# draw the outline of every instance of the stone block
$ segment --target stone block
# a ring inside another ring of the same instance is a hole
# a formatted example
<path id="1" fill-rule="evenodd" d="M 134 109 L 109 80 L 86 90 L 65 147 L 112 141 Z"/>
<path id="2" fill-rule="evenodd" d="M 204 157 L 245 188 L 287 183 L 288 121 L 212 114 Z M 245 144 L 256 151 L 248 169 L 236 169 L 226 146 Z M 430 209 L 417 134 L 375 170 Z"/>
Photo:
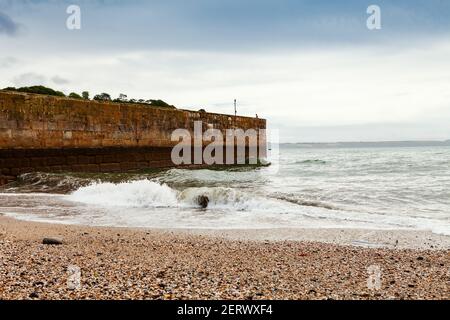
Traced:
<path id="1" fill-rule="evenodd" d="M 120 172 L 121 170 L 120 164 L 118 163 L 108 163 L 104 164 L 100 164 L 100 171 L 103 172 Z"/>

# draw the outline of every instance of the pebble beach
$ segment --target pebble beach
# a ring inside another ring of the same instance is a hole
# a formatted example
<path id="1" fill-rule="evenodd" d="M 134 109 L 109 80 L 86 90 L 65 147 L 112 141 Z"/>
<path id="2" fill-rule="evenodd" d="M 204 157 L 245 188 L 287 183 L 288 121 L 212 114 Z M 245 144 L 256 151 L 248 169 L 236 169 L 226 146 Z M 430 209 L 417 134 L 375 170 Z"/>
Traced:
<path id="1" fill-rule="evenodd" d="M 307 241 L 248 239 L 236 239 L 212 234 L 208 235 L 174 231 L 92 227 L 26 222 L 0 216 L 0 299 L 221 299 L 406 299 L 450 299 L 450 256 L 448 248 L 425 249 L 369 248 L 340 244 Z M 77 286 L 70 285 L 69 280 L 74 266 L 79 270 L 80 280 Z M 63 244 L 43 244 L 43 238 L 59 239 Z M 373 282 L 373 270 L 380 270 L 379 282 Z"/>

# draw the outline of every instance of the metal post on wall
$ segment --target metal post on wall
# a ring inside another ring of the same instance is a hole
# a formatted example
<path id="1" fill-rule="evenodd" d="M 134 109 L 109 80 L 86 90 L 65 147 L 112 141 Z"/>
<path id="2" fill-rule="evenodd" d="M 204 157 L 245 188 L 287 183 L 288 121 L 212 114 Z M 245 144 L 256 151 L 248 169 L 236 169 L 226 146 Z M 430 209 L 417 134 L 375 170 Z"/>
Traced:
<path id="1" fill-rule="evenodd" d="M 234 111 L 235 115 L 234 122 L 234 129 L 236 129 L 237 113 L 237 101 L 238 100 L 234 99 Z"/>

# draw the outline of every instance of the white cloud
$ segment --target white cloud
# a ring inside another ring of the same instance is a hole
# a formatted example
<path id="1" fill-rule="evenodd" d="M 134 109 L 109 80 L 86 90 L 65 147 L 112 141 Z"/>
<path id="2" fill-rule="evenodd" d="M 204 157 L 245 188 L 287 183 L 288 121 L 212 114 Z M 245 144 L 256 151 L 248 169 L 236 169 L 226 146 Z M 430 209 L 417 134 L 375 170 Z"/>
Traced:
<path id="1" fill-rule="evenodd" d="M 58 85 L 61 85 L 70 83 L 70 80 L 68 80 L 60 76 L 57 75 L 51 78 L 52 82 Z"/>
<path id="2" fill-rule="evenodd" d="M 26 86 L 41 85 L 46 83 L 46 79 L 43 75 L 36 73 L 32 72 L 28 72 L 19 75 L 13 78 L 12 83 L 13 86 L 20 87 Z"/>

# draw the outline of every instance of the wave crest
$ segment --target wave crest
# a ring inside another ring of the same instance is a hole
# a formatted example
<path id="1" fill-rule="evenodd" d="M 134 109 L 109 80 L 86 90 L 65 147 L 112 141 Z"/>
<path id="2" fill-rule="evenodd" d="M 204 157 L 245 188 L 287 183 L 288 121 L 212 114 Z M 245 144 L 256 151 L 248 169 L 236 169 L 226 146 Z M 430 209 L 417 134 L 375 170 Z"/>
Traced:
<path id="1" fill-rule="evenodd" d="M 96 182 L 88 186 L 82 187 L 67 196 L 67 200 L 86 204 L 110 207 L 151 208 L 159 207 L 186 208 L 200 208 L 199 197 L 203 196 L 209 198 L 208 208 L 221 209 L 231 209 L 239 211 L 258 209 L 269 209 L 273 207 L 275 200 L 265 198 L 247 194 L 234 188 L 220 187 L 195 187 L 189 188 L 179 191 L 168 186 L 168 185 L 149 180 L 140 180 L 114 184 L 109 182 L 103 183 Z"/>
<path id="2" fill-rule="evenodd" d="M 180 202 L 189 206 L 198 206 L 197 199 L 201 196 L 206 196 L 209 200 L 208 208 L 224 209 L 231 208 L 238 210 L 252 210 L 252 209 L 264 207 L 264 199 L 260 199 L 248 195 L 233 188 L 217 187 L 209 188 L 203 187 L 201 188 L 190 188 L 186 189 L 180 193 L 179 198 Z"/>
<path id="3" fill-rule="evenodd" d="M 149 207 L 174 207 L 178 205 L 177 198 L 177 192 L 165 184 L 161 184 L 148 180 L 141 180 L 114 184 L 109 182 L 105 183 L 94 183 L 88 186 L 80 188 L 68 196 L 68 200 L 83 203 L 111 207 L 109 206 L 126 207 L 138 207 L 142 208 Z"/>

